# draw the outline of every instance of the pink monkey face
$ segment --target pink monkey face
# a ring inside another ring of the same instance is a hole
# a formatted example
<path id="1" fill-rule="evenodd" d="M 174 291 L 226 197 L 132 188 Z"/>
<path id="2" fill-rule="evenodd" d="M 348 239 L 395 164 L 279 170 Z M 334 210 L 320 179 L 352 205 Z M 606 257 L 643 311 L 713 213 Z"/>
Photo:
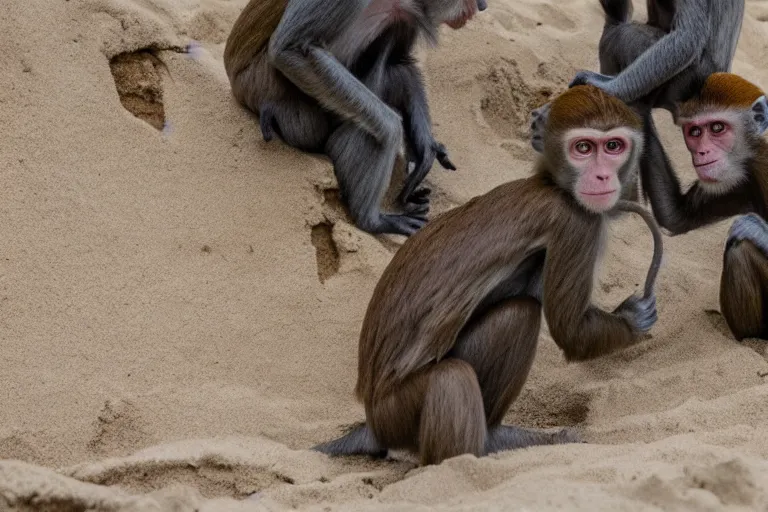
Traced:
<path id="1" fill-rule="evenodd" d="M 620 196 L 622 186 L 618 176 L 618 171 L 628 160 L 632 152 L 633 142 L 630 131 L 624 127 L 605 132 L 593 129 L 578 129 L 567 132 L 565 140 L 567 160 L 578 172 L 574 193 L 576 199 L 584 205 L 588 210 L 599 213 L 609 210 L 615 205 Z"/>
<path id="2" fill-rule="evenodd" d="M 700 180 L 706 183 L 716 183 L 722 180 L 728 168 L 729 155 L 733 151 L 736 139 L 736 134 L 734 128 L 734 120 L 728 119 L 724 116 L 714 114 L 699 117 L 683 124 L 682 128 L 686 145 L 691 154 L 693 165 Z"/>

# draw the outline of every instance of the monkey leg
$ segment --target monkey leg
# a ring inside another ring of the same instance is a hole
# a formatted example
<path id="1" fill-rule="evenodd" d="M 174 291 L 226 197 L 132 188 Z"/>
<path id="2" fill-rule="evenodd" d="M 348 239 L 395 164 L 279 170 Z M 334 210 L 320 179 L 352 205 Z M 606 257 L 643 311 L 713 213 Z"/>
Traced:
<path id="1" fill-rule="evenodd" d="M 768 258 L 751 242 L 747 240 L 729 242 L 725 249 L 723 270 L 721 278 L 720 297 L 721 310 L 728 326 L 737 340 L 751 337 L 768 339 Z"/>
<path id="2" fill-rule="evenodd" d="M 305 94 L 269 64 L 266 52 L 262 52 L 242 71 L 233 78 L 232 83 L 233 94 L 240 103 L 259 115 L 259 122 L 264 140 L 269 141 L 278 135 L 286 144 L 301 150 L 315 153 L 323 150 L 330 133 L 330 117 L 315 100 Z"/>
<path id="3" fill-rule="evenodd" d="M 535 356 L 541 321 L 541 304 L 531 297 L 517 297 L 501 302 L 469 324 L 461 334 L 450 355 L 465 361 L 475 370 L 481 390 L 488 429 L 485 453 L 536 445 L 578 442 L 578 435 L 567 429 L 554 433 L 548 433 L 501 425 L 504 415 L 519 395 L 528 376 Z"/>
<path id="4" fill-rule="evenodd" d="M 422 465 L 437 464 L 448 458 L 468 453 L 478 456 L 484 455 L 487 431 L 484 413 L 482 396 L 476 375 L 471 365 L 458 359 L 445 359 L 431 369 L 424 399 L 419 430 L 419 452 Z"/>
<path id="5" fill-rule="evenodd" d="M 352 122 L 346 122 L 332 133 L 326 146 L 326 152 L 333 162 L 342 200 L 347 203 L 350 213 L 358 227 L 370 233 L 391 233 L 409 236 L 426 224 L 426 213 L 429 208 L 429 204 L 406 204 L 407 212 L 403 214 L 386 214 L 381 212 L 380 204 L 390 180 L 397 152 L 397 145 L 380 145 L 375 139 Z"/>
<path id="6" fill-rule="evenodd" d="M 482 456 L 485 444 L 486 428 L 481 391 L 474 371 L 468 363 L 454 358 L 448 358 L 423 369 L 390 387 L 385 391 L 377 393 L 366 405 L 367 424 L 380 444 L 390 449 L 404 449 L 419 452 L 422 465 L 437 464 L 448 458 L 467 453 Z"/>

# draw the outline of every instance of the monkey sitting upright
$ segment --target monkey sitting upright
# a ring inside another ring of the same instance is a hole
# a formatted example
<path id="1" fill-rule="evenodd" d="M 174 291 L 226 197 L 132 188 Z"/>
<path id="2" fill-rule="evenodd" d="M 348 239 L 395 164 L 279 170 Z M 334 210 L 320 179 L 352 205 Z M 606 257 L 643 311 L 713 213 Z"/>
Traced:
<path id="1" fill-rule="evenodd" d="M 736 220 L 731 227 L 725 246 L 720 292 L 720 305 L 727 324 L 737 340 L 752 337 L 768 339 L 768 222 L 768 143 L 760 136 L 768 127 L 768 102 L 763 92 L 757 86 L 734 74 L 716 73 L 708 78 L 698 95 L 679 106 L 677 115 L 698 179 L 686 193 L 682 193 L 679 181 L 651 123 L 646 123 L 646 151 L 641 161 L 643 184 L 658 223 L 674 236 L 740 214 L 751 213 Z"/>
<path id="2" fill-rule="evenodd" d="M 366 423 L 340 438 L 313 448 L 328 454 L 383 454 L 389 449 L 409 449 L 419 453 L 422 464 L 440 463 L 444 459 L 466 453 L 479 455 L 531 445 L 578 442 L 576 433 L 566 429 L 554 434 L 501 425 L 502 419 L 526 381 L 536 351 L 542 308 L 553 339 L 569 361 L 592 359 L 634 344 L 658 320 L 651 273 L 644 297 L 631 296 L 612 312 L 602 311 L 590 303 L 594 276 L 604 240 L 607 220 L 621 206 L 616 203 L 637 163 L 642 147 L 641 119 L 620 101 L 589 85 L 570 89 L 553 102 L 545 134 L 544 148 L 534 176 L 504 184 L 442 215 L 407 240 L 385 270 L 373 294 L 361 329 L 356 394 L 365 405 Z M 655 256 L 656 265 L 661 256 L 659 244 Z"/>
<path id="3" fill-rule="evenodd" d="M 569 86 L 589 84 L 596 86 L 643 112 L 662 107 L 675 117 L 677 104 L 688 99 L 697 93 L 708 76 L 713 73 L 730 71 L 743 23 L 745 0 L 647 0 L 648 20 L 645 24 L 632 21 L 633 7 L 632 0 L 599 0 L 605 13 L 605 22 L 599 45 L 600 73 L 580 70 Z M 531 143 L 536 151 L 541 151 L 542 133 L 549 106 L 547 104 L 531 112 Z M 628 187 L 628 198 L 637 199 L 636 186 Z M 647 115 L 646 121 L 653 124 L 653 119 Z"/>
<path id="4" fill-rule="evenodd" d="M 433 138 L 428 104 L 421 75 L 411 55 L 419 36 L 434 44 L 437 40 L 437 29 L 443 23 L 458 29 L 487 5 L 485 0 L 251 0 L 235 22 L 224 51 L 224 62 L 234 96 L 242 105 L 259 114 L 261 130 L 266 141 L 277 135 L 290 145 L 309 152 L 324 153 L 331 158 L 339 185 L 341 199 L 346 203 L 357 226 L 368 232 L 410 235 L 424 225 L 429 207 L 429 188 L 417 189 L 436 159 L 447 169 L 455 169 L 442 145 Z M 399 215 L 381 213 L 380 204 L 389 184 L 393 166 L 404 137 L 410 160 L 415 164 L 398 197 L 405 213 Z"/>

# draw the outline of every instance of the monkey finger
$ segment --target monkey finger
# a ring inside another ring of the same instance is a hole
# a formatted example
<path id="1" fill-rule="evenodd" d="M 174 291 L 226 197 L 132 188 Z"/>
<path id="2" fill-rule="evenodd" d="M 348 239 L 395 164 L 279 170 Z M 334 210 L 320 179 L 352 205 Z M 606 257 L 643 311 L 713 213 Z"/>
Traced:
<path id="1" fill-rule="evenodd" d="M 602 88 L 612 80 L 612 77 L 591 71 L 584 70 L 577 73 L 570 83 L 569 88 L 579 85 L 591 85 Z"/>
<path id="2" fill-rule="evenodd" d="M 427 215 L 430 209 L 430 204 L 423 204 L 411 203 L 406 205 L 404 209 L 409 216 L 413 216 L 426 219 L 426 215 Z"/>
<path id="3" fill-rule="evenodd" d="M 430 200 L 431 189 L 427 187 L 422 187 L 414 192 L 406 199 L 406 203 L 412 203 L 421 204 L 428 203 Z"/>

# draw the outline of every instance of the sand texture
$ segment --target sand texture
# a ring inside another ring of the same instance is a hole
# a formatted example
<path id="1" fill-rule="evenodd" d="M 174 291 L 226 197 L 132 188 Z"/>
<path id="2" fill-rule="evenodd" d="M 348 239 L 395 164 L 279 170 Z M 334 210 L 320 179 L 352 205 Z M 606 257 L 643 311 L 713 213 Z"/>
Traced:
<path id="1" fill-rule="evenodd" d="M 395 453 L 392 460 L 330 459 L 306 448 L 334 437 L 365 415 L 353 396 L 359 328 L 374 285 L 403 238 L 370 236 L 350 226 L 339 204 L 329 162 L 260 138 L 255 117 L 234 104 L 222 62 L 224 41 L 245 0 L 1 0 L 0 11 L 0 349 L 0 510 L 252 511 L 297 509 L 318 511 L 419 510 L 768 510 L 768 365 L 763 341 L 734 342 L 718 310 L 718 292 L 726 222 L 665 241 L 666 254 L 657 285 L 659 320 L 647 342 L 597 362 L 567 365 L 551 338 L 543 331 L 531 379 L 505 421 L 529 427 L 578 426 L 590 444 L 529 449 L 482 458 L 462 456 L 433 467 L 416 468 L 413 457 Z M 596 69 L 602 13 L 597 0 L 490 0 L 490 8 L 461 31 L 442 30 L 442 49 L 422 52 L 437 138 L 446 144 L 459 171 L 432 170 L 433 213 L 443 212 L 501 183 L 529 175 L 534 154 L 526 141 L 529 111 L 563 89 L 576 69 Z M 610 309 L 641 287 L 653 247 L 644 221 L 632 216 L 614 223 L 595 295 L 598 304 Z M 768 88 L 768 1 L 750 0 L 733 70 Z M 686 184 L 695 177 L 680 136 L 668 113 L 656 115 L 662 135 Z M 636 0 L 635 18 L 645 19 L 644 1 Z"/>

